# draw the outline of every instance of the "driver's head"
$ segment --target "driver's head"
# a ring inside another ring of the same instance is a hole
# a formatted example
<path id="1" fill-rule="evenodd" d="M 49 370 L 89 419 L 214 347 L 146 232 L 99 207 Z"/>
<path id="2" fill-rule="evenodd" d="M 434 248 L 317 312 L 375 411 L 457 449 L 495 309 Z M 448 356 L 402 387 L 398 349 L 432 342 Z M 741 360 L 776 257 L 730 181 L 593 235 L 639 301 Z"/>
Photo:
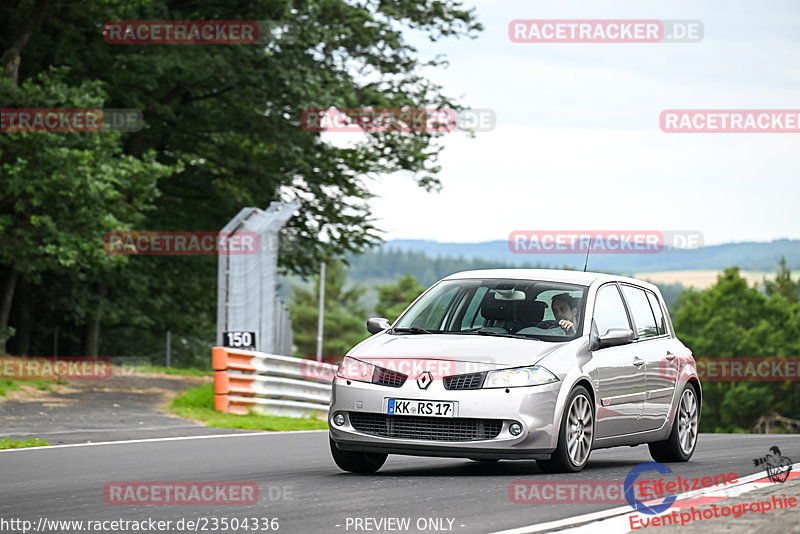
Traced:
<path id="1" fill-rule="evenodd" d="M 565 319 L 575 323 L 577 318 L 577 301 L 567 293 L 563 293 L 554 296 L 551 301 L 552 310 L 556 320 L 560 320 Z"/>

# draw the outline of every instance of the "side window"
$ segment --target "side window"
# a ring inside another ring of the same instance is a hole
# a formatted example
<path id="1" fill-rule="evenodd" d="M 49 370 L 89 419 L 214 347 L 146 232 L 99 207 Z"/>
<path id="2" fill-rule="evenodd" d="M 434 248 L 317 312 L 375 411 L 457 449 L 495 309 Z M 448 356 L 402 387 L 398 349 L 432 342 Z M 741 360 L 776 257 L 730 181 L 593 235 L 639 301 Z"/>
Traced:
<path id="1" fill-rule="evenodd" d="M 635 324 L 637 333 L 639 338 L 643 338 L 654 337 L 658 335 L 658 331 L 652 309 L 644 290 L 633 286 L 623 285 L 623 291 L 630 308 L 633 320 Z"/>
<path id="2" fill-rule="evenodd" d="M 600 335 L 604 335 L 610 328 L 630 328 L 630 326 L 623 302 L 616 286 L 612 284 L 604 286 L 598 291 L 595 302 L 594 317 Z"/>
<path id="3" fill-rule="evenodd" d="M 648 291 L 647 296 L 650 303 L 655 316 L 656 321 L 659 335 L 663 335 L 667 333 L 666 322 L 664 314 L 657 297 L 652 293 Z"/>

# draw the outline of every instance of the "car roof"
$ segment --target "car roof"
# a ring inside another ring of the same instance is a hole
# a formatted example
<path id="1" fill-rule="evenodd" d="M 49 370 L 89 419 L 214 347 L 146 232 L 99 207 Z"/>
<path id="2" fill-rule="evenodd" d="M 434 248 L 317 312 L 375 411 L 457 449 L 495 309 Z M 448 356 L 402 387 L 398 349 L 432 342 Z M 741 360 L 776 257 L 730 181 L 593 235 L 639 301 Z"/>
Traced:
<path id="1" fill-rule="evenodd" d="M 469 279 L 511 279 L 548 281 L 588 286 L 595 282 L 601 283 L 615 281 L 632 283 L 658 292 L 657 287 L 648 282 L 628 277 L 603 273 L 553 269 L 486 269 L 458 272 L 445 277 L 446 280 Z"/>

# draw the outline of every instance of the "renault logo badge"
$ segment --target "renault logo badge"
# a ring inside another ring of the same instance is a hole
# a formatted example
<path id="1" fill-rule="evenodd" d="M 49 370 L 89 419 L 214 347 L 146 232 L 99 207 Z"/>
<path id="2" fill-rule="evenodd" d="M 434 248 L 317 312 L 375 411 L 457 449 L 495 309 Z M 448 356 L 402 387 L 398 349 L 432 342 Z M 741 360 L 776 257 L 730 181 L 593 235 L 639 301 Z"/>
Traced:
<path id="1" fill-rule="evenodd" d="M 425 389 L 429 386 L 432 381 L 432 376 L 430 372 L 426 371 L 422 373 L 417 377 L 417 384 L 421 389 Z"/>

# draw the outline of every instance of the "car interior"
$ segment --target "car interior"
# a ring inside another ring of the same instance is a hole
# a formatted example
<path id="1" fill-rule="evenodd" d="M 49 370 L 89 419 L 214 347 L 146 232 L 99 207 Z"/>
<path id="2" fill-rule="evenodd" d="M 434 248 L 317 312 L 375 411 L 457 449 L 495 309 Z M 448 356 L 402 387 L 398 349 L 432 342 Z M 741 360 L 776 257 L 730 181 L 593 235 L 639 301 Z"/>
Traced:
<path id="1" fill-rule="evenodd" d="M 498 299 L 498 293 L 489 290 L 484 297 L 480 307 L 480 312 L 485 320 L 483 329 L 501 333 L 561 335 L 561 331 L 553 333 L 558 325 L 551 320 L 544 321 L 545 312 L 549 305 L 544 301 L 527 298 L 523 300 L 514 300 Z"/>

